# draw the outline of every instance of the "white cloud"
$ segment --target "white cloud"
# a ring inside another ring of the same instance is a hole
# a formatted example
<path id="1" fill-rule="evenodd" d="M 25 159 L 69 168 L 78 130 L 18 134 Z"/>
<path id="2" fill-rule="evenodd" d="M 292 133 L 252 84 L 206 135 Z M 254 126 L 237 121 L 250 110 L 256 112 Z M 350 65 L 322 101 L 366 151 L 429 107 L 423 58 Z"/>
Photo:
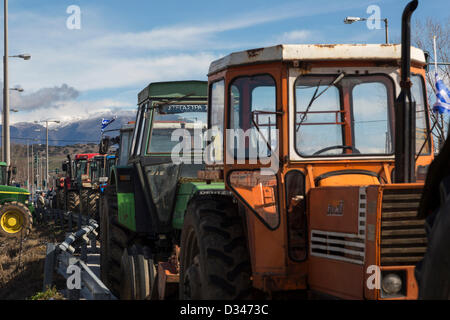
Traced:
<path id="1" fill-rule="evenodd" d="M 289 44 L 296 43 L 304 42 L 312 37 L 312 32 L 309 30 L 294 30 L 292 31 L 283 33 L 282 36 L 279 37 L 278 42 L 283 43 L 291 43 Z"/>
<path id="2" fill-rule="evenodd" d="M 26 112 L 11 113 L 11 124 L 22 122 L 28 122 L 31 120 L 47 120 L 45 119 L 59 120 L 63 122 L 69 122 L 75 120 L 89 119 L 100 113 L 116 112 L 123 109 L 134 110 L 136 106 L 125 101 L 118 101 L 110 99 L 103 99 L 96 101 L 76 101 L 74 100 L 62 102 L 62 103 L 45 108 L 45 110 L 41 109 L 36 109 Z"/>
<path id="3" fill-rule="evenodd" d="M 192 17 L 177 25 L 154 27 L 139 32 L 119 32 L 108 29 L 107 17 L 100 11 L 84 6 L 82 10 L 84 18 L 81 30 L 73 31 L 66 29 L 65 24 L 66 15 L 54 16 L 29 11 L 10 13 L 10 55 L 29 51 L 33 58 L 29 61 L 10 60 L 10 86 L 20 85 L 27 91 L 23 98 L 13 96 L 11 100 L 15 108 L 35 108 L 31 111 L 11 115 L 13 121 L 39 120 L 43 116 L 41 108 L 45 108 L 45 117 L 65 119 L 91 113 L 109 107 L 133 107 L 136 101 L 120 101 L 116 99 L 104 99 L 107 89 L 116 89 L 116 93 L 136 87 L 143 87 L 154 81 L 205 79 L 211 62 L 220 57 L 218 51 L 228 52 L 232 49 L 242 49 L 265 44 L 224 40 L 220 33 L 247 28 L 291 18 L 317 15 L 342 9 L 342 4 L 331 4 L 324 7 L 313 0 L 309 4 L 299 3 L 283 4 L 268 8 L 207 21 Z M 61 97 L 57 91 L 64 91 L 61 85 L 66 83 L 68 87 L 81 92 L 91 91 L 100 92 L 97 101 L 78 101 L 75 94 L 71 100 L 63 99 L 55 104 L 56 98 Z M 300 29 L 284 33 L 279 42 L 303 41 L 311 36 L 311 31 Z M 42 88 L 52 88 L 57 90 L 52 92 L 44 92 Z M 267 38 L 275 38 L 268 31 Z"/>

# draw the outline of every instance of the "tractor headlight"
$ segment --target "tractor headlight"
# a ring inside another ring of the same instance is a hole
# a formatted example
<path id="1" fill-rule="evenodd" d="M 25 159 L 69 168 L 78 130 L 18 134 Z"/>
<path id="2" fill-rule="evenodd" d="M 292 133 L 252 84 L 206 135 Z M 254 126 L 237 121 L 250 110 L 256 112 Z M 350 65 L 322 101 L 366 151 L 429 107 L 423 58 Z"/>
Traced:
<path id="1" fill-rule="evenodd" d="M 401 277 L 397 274 L 393 273 L 389 273 L 381 277 L 382 278 L 381 287 L 384 293 L 388 295 L 394 295 L 399 294 L 403 286 L 403 283 Z"/>

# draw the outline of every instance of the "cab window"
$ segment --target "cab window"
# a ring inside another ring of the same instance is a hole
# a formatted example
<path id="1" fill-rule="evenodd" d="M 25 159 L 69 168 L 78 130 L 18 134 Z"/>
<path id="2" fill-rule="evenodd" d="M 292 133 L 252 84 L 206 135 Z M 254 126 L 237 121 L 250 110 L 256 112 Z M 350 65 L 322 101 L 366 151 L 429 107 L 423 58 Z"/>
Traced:
<path id="1" fill-rule="evenodd" d="M 276 106 L 276 84 L 274 79 L 269 75 L 258 75 L 254 76 L 245 76 L 237 78 L 230 84 L 229 99 L 229 128 L 232 129 L 227 134 L 227 143 L 229 152 L 237 159 L 242 159 L 270 157 L 271 151 L 275 149 L 277 145 Z"/>

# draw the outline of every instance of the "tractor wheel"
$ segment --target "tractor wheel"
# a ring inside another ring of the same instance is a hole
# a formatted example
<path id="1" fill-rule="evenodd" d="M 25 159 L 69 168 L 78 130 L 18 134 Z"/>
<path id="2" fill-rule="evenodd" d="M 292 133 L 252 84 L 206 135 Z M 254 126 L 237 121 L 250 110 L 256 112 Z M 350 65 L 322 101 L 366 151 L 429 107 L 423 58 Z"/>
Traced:
<path id="1" fill-rule="evenodd" d="M 214 300 L 245 299 L 250 297 L 252 289 L 250 278 L 251 274 L 251 265 L 241 218 L 237 214 L 237 207 L 228 199 L 214 197 L 210 198 L 195 200 L 189 204 L 184 220 L 184 224 L 181 239 L 180 275 L 179 296 L 181 300 L 201 299 Z"/>
<path id="2" fill-rule="evenodd" d="M 62 210 L 66 209 L 64 207 L 64 192 L 63 190 L 59 190 L 57 193 L 57 208 Z"/>
<path id="3" fill-rule="evenodd" d="M 67 192 L 67 209 L 68 211 L 77 212 L 78 214 L 80 207 L 80 199 L 79 194 L 75 191 L 71 191 Z"/>
<path id="4" fill-rule="evenodd" d="M 105 195 L 103 215 L 104 217 L 103 224 L 105 232 L 101 241 L 107 244 L 106 250 L 101 250 L 101 263 L 104 263 L 101 267 L 101 271 L 104 275 L 105 280 L 103 280 L 109 287 L 116 297 L 120 297 L 121 285 L 121 272 L 122 256 L 124 251 L 128 244 L 128 236 L 125 230 L 117 225 L 117 216 L 118 212 L 116 191 L 114 186 L 109 186 L 106 191 Z"/>
<path id="5" fill-rule="evenodd" d="M 108 275 L 109 268 L 110 252 L 109 224 L 109 220 L 106 200 L 104 196 L 99 200 L 102 201 L 100 208 L 100 231 L 99 229 L 100 237 L 100 276 L 103 283 L 108 287 L 110 287 Z"/>
<path id="6" fill-rule="evenodd" d="M 138 245 L 133 245 L 132 247 L 124 250 L 121 260 L 121 281 L 120 300 L 142 300 L 150 298 L 152 288 L 154 283 L 156 270 L 152 259 L 146 259 L 143 253 L 142 247 Z"/>
<path id="7" fill-rule="evenodd" d="M 82 214 L 89 215 L 89 190 L 84 188 L 80 190 L 80 202 L 81 206 L 80 210 L 84 211 L 82 213 Z"/>
<path id="8" fill-rule="evenodd" d="M 29 209 L 23 204 L 19 202 L 14 201 L 12 202 L 6 203 L 0 207 L 0 234 L 7 237 L 14 238 L 26 238 L 31 231 L 33 223 L 32 215 Z"/>
<path id="9" fill-rule="evenodd" d="M 87 210 L 89 217 L 91 217 L 94 219 L 98 219 L 98 207 L 99 193 L 98 191 L 92 190 L 88 195 L 88 199 Z"/>

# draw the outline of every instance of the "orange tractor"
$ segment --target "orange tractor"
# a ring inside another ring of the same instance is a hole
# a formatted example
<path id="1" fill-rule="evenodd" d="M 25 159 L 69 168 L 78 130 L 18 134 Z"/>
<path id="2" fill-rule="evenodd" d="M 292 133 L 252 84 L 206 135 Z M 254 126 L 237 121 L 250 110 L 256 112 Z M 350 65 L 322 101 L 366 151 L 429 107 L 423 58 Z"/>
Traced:
<path id="1" fill-rule="evenodd" d="M 426 238 L 423 220 L 416 217 L 427 168 L 433 159 L 433 142 L 430 138 L 425 77 L 426 59 L 423 51 L 410 46 L 410 16 L 419 3 L 412 1 L 405 9 L 402 20 L 402 44 L 332 45 L 282 45 L 234 53 L 212 63 L 209 70 L 209 128 L 217 133 L 213 138 L 210 166 L 200 175 L 206 179 L 223 178 L 226 187 L 237 201 L 234 209 L 229 209 L 231 200 L 216 198 L 194 199 L 193 210 L 185 215 L 181 241 L 181 257 L 180 298 L 230 297 L 240 297 L 252 287 L 270 295 L 305 290 L 312 295 L 354 299 L 417 299 L 418 289 L 414 274 L 415 264 L 421 260 L 426 250 Z M 247 251 L 229 249 L 237 246 L 226 239 L 239 239 L 247 244 Z M 216 233 L 216 237 L 208 237 L 202 225 Z M 246 277 L 242 274 L 248 260 L 251 267 Z M 222 226 L 234 222 L 240 225 L 227 230 Z M 238 134 L 239 130 L 246 135 L 244 139 Z M 206 243 L 213 238 L 214 244 Z"/>

